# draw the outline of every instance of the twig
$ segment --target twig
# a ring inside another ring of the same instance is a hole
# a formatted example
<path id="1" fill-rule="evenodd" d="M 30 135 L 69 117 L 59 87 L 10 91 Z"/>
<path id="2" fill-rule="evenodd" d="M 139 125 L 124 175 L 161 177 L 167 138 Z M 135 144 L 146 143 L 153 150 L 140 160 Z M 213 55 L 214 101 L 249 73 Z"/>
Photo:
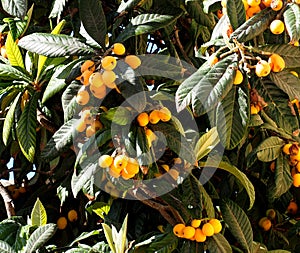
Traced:
<path id="1" fill-rule="evenodd" d="M 3 186 L 1 182 L 0 183 L 0 193 L 4 201 L 5 205 L 8 218 L 11 218 L 9 217 L 15 216 L 15 209 L 14 211 L 13 201 L 11 197 L 8 193 L 4 186 Z"/>
<path id="2" fill-rule="evenodd" d="M 194 66 L 190 59 L 186 53 L 181 43 L 178 32 L 180 31 L 177 29 L 175 29 L 174 33 L 176 42 L 186 62 L 187 62 L 193 66 Z"/>
<path id="3" fill-rule="evenodd" d="M 37 120 L 40 124 L 43 127 L 49 131 L 49 132 L 54 133 L 57 131 L 57 127 L 54 124 L 54 123 L 47 119 L 43 113 L 39 110 L 37 108 Z"/>

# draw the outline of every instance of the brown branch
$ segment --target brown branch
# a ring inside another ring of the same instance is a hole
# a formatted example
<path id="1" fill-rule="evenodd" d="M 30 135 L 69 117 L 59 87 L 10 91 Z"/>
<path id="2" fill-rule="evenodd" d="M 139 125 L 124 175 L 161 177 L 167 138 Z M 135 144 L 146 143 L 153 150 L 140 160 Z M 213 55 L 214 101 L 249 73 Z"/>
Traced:
<path id="1" fill-rule="evenodd" d="M 56 126 L 55 127 L 54 123 L 47 119 L 45 115 L 39 110 L 37 108 L 37 120 L 41 126 L 48 130 L 49 132 L 54 133 L 58 130 Z"/>
<path id="2" fill-rule="evenodd" d="M 2 197 L 3 198 L 7 213 L 8 218 L 11 218 L 9 217 L 15 216 L 15 209 L 14 211 L 13 201 L 11 197 L 8 193 L 4 186 L 3 186 L 1 182 L 0 183 L 0 193 Z"/>
<path id="3" fill-rule="evenodd" d="M 174 33 L 176 42 L 186 62 L 187 62 L 193 66 L 194 66 L 192 62 L 186 53 L 183 47 L 179 37 L 179 30 L 177 29 L 175 29 Z"/>

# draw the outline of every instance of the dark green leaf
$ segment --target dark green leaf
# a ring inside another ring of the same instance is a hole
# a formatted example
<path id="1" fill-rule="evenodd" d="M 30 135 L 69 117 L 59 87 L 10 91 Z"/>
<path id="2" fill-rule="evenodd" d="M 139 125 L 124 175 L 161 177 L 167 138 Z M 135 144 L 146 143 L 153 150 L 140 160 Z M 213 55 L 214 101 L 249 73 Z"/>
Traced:
<path id="1" fill-rule="evenodd" d="M 47 242 L 54 234 L 56 230 L 56 225 L 51 223 L 44 225 L 39 227 L 32 233 L 27 242 L 26 247 L 25 253 L 32 253 L 34 252 Z"/>
<path id="2" fill-rule="evenodd" d="M 263 141 L 257 148 L 256 150 L 258 159 L 261 161 L 265 162 L 269 162 L 274 160 L 278 157 L 281 152 L 281 149 L 284 143 L 284 141 L 280 138 L 275 136 L 271 136 Z"/>
<path id="3" fill-rule="evenodd" d="M 233 30 L 235 30 L 243 24 L 245 23 L 246 19 L 246 14 L 243 2 L 239 0 L 227 0 L 226 6 L 227 14 L 229 18 L 231 26 L 232 26 Z"/>
<path id="4" fill-rule="evenodd" d="M 82 86 L 82 85 L 79 81 L 75 80 L 76 81 L 71 82 L 63 93 L 62 98 L 62 103 L 64 114 L 64 121 L 66 122 L 74 117 L 75 113 L 80 111 L 80 107 L 81 108 L 76 101 L 76 99 L 75 97 L 78 91 Z"/>
<path id="5" fill-rule="evenodd" d="M 291 177 L 290 166 L 288 160 L 284 157 L 282 152 L 281 151 L 278 157 L 275 162 L 276 162 L 275 173 L 275 185 L 274 189 L 271 193 L 274 198 L 278 198 L 289 190 L 292 184 L 293 180 L 292 175 Z"/>
<path id="6" fill-rule="evenodd" d="M 0 223 L 0 240 L 8 243 L 12 246 L 15 241 L 16 235 L 18 230 L 21 226 L 20 224 L 14 221 L 10 220 L 5 220 Z"/>
<path id="7" fill-rule="evenodd" d="M 229 199 L 227 199 L 222 201 L 220 206 L 222 213 L 223 218 L 229 229 L 231 233 L 237 240 L 237 241 L 242 247 L 245 251 L 246 252 L 252 252 L 253 234 L 252 227 L 247 215 L 246 214 L 236 203 Z"/>
<path id="8" fill-rule="evenodd" d="M 75 125 L 77 121 L 76 119 L 72 119 L 70 120 L 60 127 L 60 129 L 56 131 L 49 141 L 46 146 L 43 150 L 41 154 L 41 157 L 46 160 L 49 161 L 53 159 L 69 149 L 73 142 L 73 136 L 75 132 Z"/>
<path id="9" fill-rule="evenodd" d="M 241 42 L 245 42 L 250 40 L 266 30 L 269 26 L 269 25 L 274 19 L 277 13 L 270 8 L 265 8 L 265 9 L 261 11 L 248 20 L 238 28 L 231 34 L 231 40 L 233 39 L 237 39 L 237 41 Z"/>
<path id="10" fill-rule="evenodd" d="M 107 31 L 106 18 L 104 12 L 102 8 L 102 5 L 100 0 L 86 0 L 84 1 L 80 1 L 79 4 L 79 11 L 82 23 L 85 29 L 89 35 L 90 36 L 103 48 L 105 48 L 105 40 Z"/>
<path id="11" fill-rule="evenodd" d="M 0 240 L 0 251 L 3 253 L 15 253 L 15 251 L 13 249 L 7 242 L 3 241 Z"/>
<path id="12" fill-rule="evenodd" d="M 31 81 L 29 76 L 25 74 L 17 69 L 10 65 L 0 63 L 0 80 L 20 80 L 24 81 L 29 82 Z"/>
<path id="13" fill-rule="evenodd" d="M 182 11 L 178 11 L 177 13 L 173 15 L 153 14 L 141 14 L 132 19 L 129 25 L 127 25 L 120 35 L 118 37 L 116 40 L 121 42 L 124 41 L 133 36 L 150 33 L 168 25 L 173 22 L 182 15 Z"/>
<path id="14" fill-rule="evenodd" d="M 27 0 L 1 0 L 2 6 L 5 11 L 11 15 L 16 17 L 23 18 L 25 17 L 27 10 Z"/>
<path id="15" fill-rule="evenodd" d="M 22 113 L 18 122 L 17 129 L 16 129 L 18 141 L 23 154 L 30 162 L 33 162 L 34 160 L 36 145 L 36 137 L 37 115 L 37 105 L 40 94 L 40 92 L 35 92 L 31 98 L 30 99 L 28 103 L 26 103 L 23 113 Z"/>
<path id="16" fill-rule="evenodd" d="M 161 240 L 152 242 L 149 246 L 146 251 L 148 253 L 169 253 L 176 249 L 178 244 L 178 238 L 172 233 L 174 232 L 169 232 L 171 233 L 166 234 Z"/>
<path id="17" fill-rule="evenodd" d="M 81 61 L 82 60 L 76 60 L 78 61 L 73 61 L 70 63 L 66 65 L 59 66 L 55 71 L 50 79 L 42 98 L 42 103 L 44 103 L 49 99 L 59 92 L 65 88 L 67 84 L 66 84 L 65 80 L 68 76 L 71 70 L 77 63 Z"/>
<path id="18" fill-rule="evenodd" d="M 274 121 L 275 121 L 278 127 L 284 129 L 288 133 L 292 133 L 299 128 L 299 125 L 294 109 L 288 106 L 289 100 L 288 96 L 272 82 L 267 79 L 260 79 L 257 86 L 257 89 L 259 93 L 264 99 L 268 104 L 268 106 L 264 108 L 264 113 Z"/>
<path id="19" fill-rule="evenodd" d="M 177 109 L 180 111 L 190 104 L 192 104 L 192 108 L 195 114 L 201 115 L 207 112 L 215 107 L 221 99 L 222 99 L 226 96 L 231 89 L 233 85 L 233 78 L 235 74 L 235 70 L 237 66 L 236 55 L 233 54 L 220 61 L 210 68 L 210 70 L 205 69 L 202 71 L 198 71 L 185 80 L 179 87 L 176 93 L 176 97 Z"/>
<path id="20" fill-rule="evenodd" d="M 280 55 L 284 59 L 286 68 L 293 68 L 300 67 L 300 48 L 289 44 L 271 44 L 273 45 L 268 45 L 259 47 L 257 48 L 253 48 L 253 51 L 260 53 L 267 54 L 275 53 Z"/>
<path id="21" fill-rule="evenodd" d="M 129 123 L 131 123 L 130 112 L 127 108 L 120 106 L 118 107 L 109 109 L 108 111 L 102 113 L 101 116 L 102 117 L 109 120 L 118 125 L 126 125 Z"/>
<path id="22" fill-rule="evenodd" d="M 67 35 L 61 34 L 53 35 L 55 34 L 41 33 L 34 33 L 21 38 L 18 44 L 20 46 L 31 52 L 50 57 L 60 57 L 74 55 L 90 55 L 94 53 L 94 49 L 90 47 L 82 42 L 78 39 Z"/>
<path id="23" fill-rule="evenodd" d="M 283 12 L 284 22 L 286 29 L 287 32 L 290 37 L 291 41 L 298 41 L 300 38 L 300 9 L 299 5 L 295 3 L 292 3 L 288 5 L 286 10 Z"/>
<path id="24" fill-rule="evenodd" d="M 230 245 L 224 236 L 220 233 L 218 233 L 207 239 L 206 244 L 210 252 L 219 253 L 232 253 L 232 249 Z"/>
<path id="25" fill-rule="evenodd" d="M 120 12 L 129 11 L 131 10 L 135 7 L 141 2 L 145 2 L 145 0 L 129 0 L 125 1 L 127 0 L 122 0 L 118 8 L 117 12 L 122 13 Z M 146 0 L 147 1 L 149 0 Z"/>
<path id="26" fill-rule="evenodd" d="M 3 126 L 2 135 L 4 144 L 7 145 L 8 141 L 11 131 L 11 129 L 13 126 L 14 117 L 15 109 L 18 104 L 21 94 L 20 92 L 15 98 L 13 103 L 10 106 L 5 118 Z"/>
<path id="27" fill-rule="evenodd" d="M 248 93 L 242 88 L 238 86 L 234 86 L 231 90 L 226 96 L 219 104 L 217 108 L 217 119 L 216 124 L 220 139 L 221 142 L 226 149 L 233 149 L 241 142 L 247 131 L 249 117 L 248 98 Z"/>
<path id="28" fill-rule="evenodd" d="M 64 9 L 64 6 L 67 4 L 65 3 L 69 0 L 55 0 L 53 4 L 52 5 L 52 9 L 50 15 L 49 13 L 49 18 L 55 18 L 59 17 L 62 13 Z"/>
<path id="29" fill-rule="evenodd" d="M 238 179 L 245 189 L 249 197 L 249 209 L 251 209 L 254 203 L 255 199 L 255 190 L 253 185 L 246 175 L 242 172 L 236 167 L 227 162 L 222 161 L 218 163 L 218 159 L 214 160 L 210 159 L 204 162 L 199 162 L 199 166 L 202 167 L 213 167 L 221 169 L 226 171 L 230 173 L 236 177 Z"/>
<path id="30" fill-rule="evenodd" d="M 213 28 L 215 24 L 214 18 L 212 13 L 208 14 L 204 12 L 203 7 L 203 1 L 195 0 L 185 0 L 186 8 L 191 17 L 194 18 L 197 23 L 201 25 L 206 26 L 210 28 Z"/>

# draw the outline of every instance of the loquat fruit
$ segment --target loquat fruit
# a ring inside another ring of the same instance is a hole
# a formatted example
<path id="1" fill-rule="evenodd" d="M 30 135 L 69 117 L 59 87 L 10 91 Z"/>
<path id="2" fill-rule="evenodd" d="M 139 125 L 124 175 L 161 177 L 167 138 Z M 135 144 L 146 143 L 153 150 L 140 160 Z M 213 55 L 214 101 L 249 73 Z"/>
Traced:
<path id="1" fill-rule="evenodd" d="M 141 61 L 140 58 L 135 55 L 128 55 L 125 57 L 125 61 L 132 69 L 136 69 L 141 65 Z"/>
<path id="2" fill-rule="evenodd" d="M 191 222 L 191 226 L 195 228 L 198 228 L 200 226 L 201 222 L 201 220 L 199 219 L 193 219 Z"/>
<path id="3" fill-rule="evenodd" d="M 145 112 L 140 113 L 137 117 L 137 121 L 139 125 L 139 126 L 143 127 L 147 125 L 149 122 L 149 117 L 147 113 Z"/>
<path id="4" fill-rule="evenodd" d="M 110 71 L 112 70 L 116 67 L 117 63 L 116 58 L 112 56 L 105 56 L 101 61 L 101 65 L 104 70 Z"/>
<path id="5" fill-rule="evenodd" d="M 114 165 L 117 169 L 121 169 L 122 170 L 127 166 L 128 162 L 128 157 L 125 155 L 117 155 L 114 159 Z"/>
<path id="6" fill-rule="evenodd" d="M 283 153 L 288 154 L 286 155 L 290 155 L 290 149 L 292 145 L 291 143 L 287 143 L 289 144 L 285 144 L 282 149 Z"/>
<path id="7" fill-rule="evenodd" d="M 296 202 L 292 200 L 292 202 L 291 200 L 287 208 L 287 212 L 292 215 L 295 215 L 298 211 L 298 206 Z"/>
<path id="8" fill-rule="evenodd" d="M 300 187 L 300 174 L 298 173 L 296 173 L 293 177 L 293 185 L 296 187 Z"/>
<path id="9" fill-rule="evenodd" d="M 207 236 L 211 236 L 214 235 L 214 229 L 213 225 L 209 223 L 205 223 L 202 228 L 202 230 L 203 234 Z"/>
<path id="10" fill-rule="evenodd" d="M 160 121 L 159 112 L 158 110 L 152 110 L 149 115 L 149 122 L 152 124 L 156 124 Z"/>
<path id="11" fill-rule="evenodd" d="M 121 43 L 114 43 L 112 49 L 113 53 L 117 55 L 124 55 L 126 51 L 126 50 L 125 46 Z"/>
<path id="12" fill-rule="evenodd" d="M 243 79 L 243 75 L 241 71 L 239 70 L 237 70 L 234 78 L 233 83 L 234 85 L 238 85 L 242 83 Z"/>
<path id="13" fill-rule="evenodd" d="M 95 132 L 96 132 L 101 129 L 103 128 L 103 127 L 102 123 L 98 120 L 94 120 L 91 125 L 91 128 L 95 130 Z"/>
<path id="14" fill-rule="evenodd" d="M 92 73 L 89 79 L 89 83 L 95 87 L 99 87 L 103 85 L 103 81 L 102 76 L 100 72 L 96 72 Z"/>
<path id="15" fill-rule="evenodd" d="M 271 229 L 272 225 L 272 224 L 268 217 L 262 217 L 259 221 L 258 225 L 265 231 L 269 231 Z"/>
<path id="16" fill-rule="evenodd" d="M 116 78 L 116 74 L 111 70 L 105 70 L 102 74 L 102 78 L 105 85 L 108 85 L 114 82 L 115 82 Z"/>
<path id="17" fill-rule="evenodd" d="M 81 116 L 81 120 L 86 124 L 91 124 L 94 120 L 91 112 L 90 109 L 86 109 L 82 111 Z"/>
<path id="18" fill-rule="evenodd" d="M 168 171 L 168 173 L 176 182 L 179 176 L 179 173 L 176 169 L 172 168 Z"/>
<path id="19" fill-rule="evenodd" d="M 211 67 L 216 64 L 219 60 L 217 56 L 213 55 L 211 55 L 208 59 L 208 63 Z"/>
<path id="20" fill-rule="evenodd" d="M 90 77 L 93 73 L 93 71 L 87 70 L 83 72 L 80 78 L 80 82 L 84 85 L 87 86 L 90 84 L 89 81 Z"/>
<path id="21" fill-rule="evenodd" d="M 86 127 L 86 123 L 84 121 L 80 120 L 77 124 L 75 129 L 79 132 L 81 132 L 85 131 Z"/>
<path id="22" fill-rule="evenodd" d="M 128 160 L 128 162 L 124 170 L 129 174 L 133 174 L 134 175 L 138 173 L 139 171 L 139 164 L 137 160 L 133 158 L 129 157 Z"/>
<path id="23" fill-rule="evenodd" d="M 59 217 L 57 221 L 57 225 L 58 229 L 63 230 L 67 227 L 67 218 L 63 216 L 62 216 L 60 217 Z"/>
<path id="24" fill-rule="evenodd" d="M 280 34 L 284 32 L 285 28 L 285 27 L 284 23 L 280 20 L 276 19 L 277 20 L 273 20 L 270 25 L 269 27 L 271 32 L 274 34 Z"/>
<path id="25" fill-rule="evenodd" d="M 165 164 L 162 164 L 161 167 L 167 172 L 170 170 L 169 165 Z"/>
<path id="26" fill-rule="evenodd" d="M 217 219 L 213 219 L 215 218 L 209 220 L 209 224 L 210 224 L 212 225 L 214 230 L 214 234 L 220 233 L 222 229 L 222 225 L 220 221 Z"/>
<path id="27" fill-rule="evenodd" d="M 255 6 L 250 6 L 246 11 L 246 16 L 250 17 L 249 18 L 253 17 L 253 16 L 261 11 L 261 9 L 259 5 Z"/>
<path id="28" fill-rule="evenodd" d="M 253 7 L 254 6 L 258 6 L 261 2 L 261 0 L 247 0 L 248 5 Z"/>
<path id="29" fill-rule="evenodd" d="M 170 120 L 172 116 L 172 115 L 170 111 L 167 107 L 161 107 L 163 108 L 159 109 L 159 115 L 158 115 L 161 121 L 166 122 Z"/>
<path id="30" fill-rule="evenodd" d="M 67 217 L 69 218 L 67 219 L 71 222 L 75 222 L 78 218 L 78 215 L 76 210 L 72 209 L 68 212 Z"/>
<path id="31" fill-rule="evenodd" d="M 133 178 L 135 175 L 136 174 L 131 174 L 127 173 L 126 168 L 122 170 L 121 173 L 122 178 L 126 180 Z"/>
<path id="32" fill-rule="evenodd" d="M 206 236 L 200 228 L 197 228 L 195 231 L 195 240 L 198 242 L 205 242 L 206 238 Z"/>
<path id="33" fill-rule="evenodd" d="M 81 66 L 81 73 L 83 73 L 87 70 L 92 71 L 92 73 L 95 69 L 95 65 L 94 61 L 90 60 L 88 60 L 84 62 Z"/>
<path id="34" fill-rule="evenodd" d="M 90 84 L 90 88 L 89 86 L 91 92 L 93 95 L 95 97 L 99 99 L 103 99 L 106 95 L 107 94 L 106 91 L 106 86 L 104 85 L 96 87 L 97 86 L 91 85 Z"/>
<path id="35" fill-rule="evenodd" d="M 278 11 L 282 9 L 283 5 L 283 1 L 281 0 L 272 0 L 270 4 L 270 6 L 274 11 Z"/>
<path id="36" fill-rule="evenodd" d="M 285 62 L 283 58 L 279 55 L 274 53 L 275 54 L 273 54 L 269 57 L 268 62 L 270 66 L 272 71 L 274 72 L 278 72 L 282 71 L 285 67 Z"/>
<path id="37" fill-rule="evenodd" d="M 194 237 L 195 233 L 195 228 L 191 226 L 186 226 L 185 228 L 184 226 L 182 233 L 183 231 L 183 238 L 188 239 L 192 239 L 190 238 Z"/>
<path id="38" fill-rule="evenodd" d="M 109 155 L 108 155 L 104 154 L 106 155 L 101 155 L 98 161 L 99 166 L 103 168 L 105 168 L 110 167 L 113 163 L 113 157 L 112 157 Z"/>
<path id="39" fill-rule="evenodd" d="M 250 107 L 250 114 L 253 115 L 258 114 L 259 110 L 258 109 L 254 104 L 251 104 Z"/>
<path id="40" fill-rule="evenodd" d="M 183 237 L 184 233 L 183 235 L 183 230 L 185 227 L 185 225 L 181 223 L 177 224 L 173 227 L 173 233 L 178 237 Z"/>
<path id="41" fill-rule="evenodd" d="M 85 105 L 89 102 L 90 98 L 90 96 L 88 92 L 89 91 L 83 90 L 79 90 L 76 97 L 76 102 L 80 105 Z"/>
<path id="42" fill-rule="evenodd" d="M 85 133 L 87 138 L 88 138 L 94 135 L 96 131 L 95 130 L 95 129 L 90 126 L 89 125 L 86 129 L 86 132 Z"/>
<path id="43" fill-rule="evenodd" d="M 271 70 L 271 68 L 268 62 L 264 60 L 260 60 L 256 65 L 255 68 L 255 72 L 258 77 L 264 77 L 268 75 L 269 75 L 269 74 Z"/>
<path id="44" fill-rule="evenodd" d="M 261 1 L 265 7 L 270 7 L 272 0 L 263 0 Z"/>
<path id="45" fill-rule="evenodd" d="M 276 211 L 273 209 L 269 209 L 266 211 L 266 215 L 271 221 L 275 219 L 276 215 Z"/>

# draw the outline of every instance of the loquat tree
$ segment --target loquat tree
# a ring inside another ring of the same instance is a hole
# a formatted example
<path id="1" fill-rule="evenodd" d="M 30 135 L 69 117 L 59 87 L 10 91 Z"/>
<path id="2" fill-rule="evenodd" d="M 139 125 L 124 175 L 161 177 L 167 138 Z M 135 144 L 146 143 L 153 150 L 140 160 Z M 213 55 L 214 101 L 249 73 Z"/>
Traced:
<path id="1" fill-rule="evenodd" d="M 2 133 L 0 140 L 0 252 L 111 252 L 115 253 L 170 252 L 223 252 L 276 253 L 299 252 L 300 156 L 299 148 L 300 70 L 300 2 L 296 0 L 164 0 L 54 0 L 50 1 L 26 0 L 1 0 L 0 13 L 0 122 Z"/>

